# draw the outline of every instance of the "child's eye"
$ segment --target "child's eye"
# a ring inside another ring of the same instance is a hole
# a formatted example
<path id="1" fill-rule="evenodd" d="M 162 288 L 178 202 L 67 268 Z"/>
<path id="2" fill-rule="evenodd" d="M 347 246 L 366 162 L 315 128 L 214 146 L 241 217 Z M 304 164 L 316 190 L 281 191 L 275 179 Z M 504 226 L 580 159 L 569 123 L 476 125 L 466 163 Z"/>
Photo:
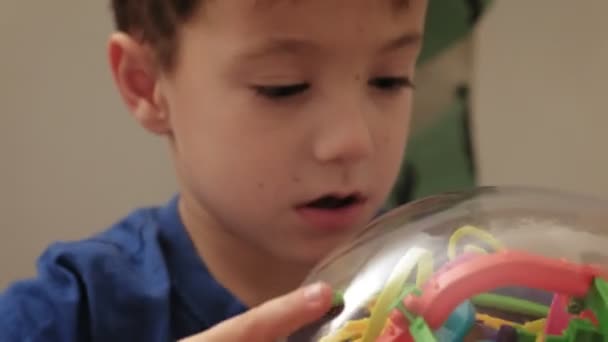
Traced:
<path id="1" fill-rule="evenodd" d="M 403 88 L 414 87 L 414 85 L 409 77 L 380 77 L 373 79 L 368 83 L 373 86 L 378 88 L 381 90 L 385 90 L 389 91 L 394 90 L 398 90 Z"/>
<path id="2" fill-rule="evenodd" d="M 306 83 L 301 83 L 299 84 L 286 85 L 278 86 L 255 86 L 254 88 L 256 92 L 260 95 L 273 99 L 278 99 L 296 95 L 307 90 L 311 86 Z"/>

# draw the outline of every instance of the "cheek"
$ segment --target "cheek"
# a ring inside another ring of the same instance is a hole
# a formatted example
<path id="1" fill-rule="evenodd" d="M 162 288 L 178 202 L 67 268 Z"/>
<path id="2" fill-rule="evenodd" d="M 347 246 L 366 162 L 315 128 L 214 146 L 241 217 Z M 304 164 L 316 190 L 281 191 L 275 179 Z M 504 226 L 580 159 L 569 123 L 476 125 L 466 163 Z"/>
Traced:
<path id="1" fill-rule="evenodd" d="M 383 139 L 384 142 L 382 147 L 382 156 L 384 168 L 383 172 L 385 177 L 391 178 L 398 173 L 402 163 L 407 143 L 407 129 L 403 128 L 398 131 L 395 128 L 391 133 L 393 134 L 386 134 Z"/>
<path id="2" fill-rule="evenodd" d="M 390 180 L 397 176 L 403 160 L 409 134 L 410 120 L 410 112 L 409 107 L 404 107 L 397 111 L 402 114 L 390 116 L 390 120 L 385 121 L 383 126 L 377 134 L 377 144 L 376 146 L 378 159 L 377 161 L 380 168 L 379 172 L 383 178 Z"/>
<path id="3" fill-rule="evenodd" d="M 399 146 L 404 149 L 408 137 L 411 117 L 412 107 L 411 94 L 404 94 L 401 99 L 384 107 L 380 115 L 382 118 L 382 125 L 380 133 L 379 131 L 381 144 L 392 147 Z"/>
<path id="4" fill-rule="evenodd" d="M 176 152 L 191 181 L 197 184 L 197 191 L 214 193 L 219 197 L 232 197 L 224 199 L 237 202 L 241 205 L 248 206 L 254 205 L 259 206 L 270 202 L 273 198 L 280 197 L 285 186 L 300 180 L 290 178 L 293 173 L 289 169 L 294 163 L 295 154 L 292 150 L 295 143 L 286 136 L 281 136 L 285 130 L 272 130 L 266 125 L 247 119 L 260 113 L 246 112 L 239 108 L 225 106 L 222 110 L 208 111 L 200 111 L 199 115 L 188 113 L 195 118 L 183 121 L 176 133 L 179 144 Z"/>

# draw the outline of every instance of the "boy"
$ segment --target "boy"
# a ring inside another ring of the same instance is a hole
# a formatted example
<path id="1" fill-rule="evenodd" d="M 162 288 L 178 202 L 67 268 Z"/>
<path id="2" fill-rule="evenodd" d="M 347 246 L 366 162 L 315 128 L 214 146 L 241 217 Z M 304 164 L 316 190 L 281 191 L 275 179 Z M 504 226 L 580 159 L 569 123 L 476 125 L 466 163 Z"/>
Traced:
<path id="1" fill-rule="evenodd" d="M 178 195 L 163 207 L 140 209 L 100 234 L 84 241 L 53 245 L 40 259 L 38 277 L 14 284 L 0 296 L 0 340 L 5 341 L 163 341 L 188 338 L 194 341 L 271 341 L 287 335 L 323 315 L 330 307 L 331 290 L 324 284 L 295 290 L 315 263 L 337 245 L 356 234 L 371 219 L 386 198 L 397 175 L 408 130 L 412 97 L 412 79 L 421 41 L 426 7 L 426 0 L 215 0 L 112 0 L 118 31 L 111 36 L 108 47 L 110 64 L 117 88 L 136 121 L 145 129 L 168 140 L 180 187 Z"/>

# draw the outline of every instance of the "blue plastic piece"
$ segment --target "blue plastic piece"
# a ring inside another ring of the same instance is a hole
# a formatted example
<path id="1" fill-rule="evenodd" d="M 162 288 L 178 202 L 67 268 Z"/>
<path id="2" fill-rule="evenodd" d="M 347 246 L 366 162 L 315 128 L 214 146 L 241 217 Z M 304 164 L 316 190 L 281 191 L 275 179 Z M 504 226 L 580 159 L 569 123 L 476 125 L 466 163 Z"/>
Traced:
<path id="1" fill-rule="evenodd" d="M 475 323 L 475 310 L 470 301 L 466 301 L 459 306 L 458 306 L 441 328 L 435 331 L 435 335 L 438 342 L 456 342 L 463 341 L 472 328 Z"/>

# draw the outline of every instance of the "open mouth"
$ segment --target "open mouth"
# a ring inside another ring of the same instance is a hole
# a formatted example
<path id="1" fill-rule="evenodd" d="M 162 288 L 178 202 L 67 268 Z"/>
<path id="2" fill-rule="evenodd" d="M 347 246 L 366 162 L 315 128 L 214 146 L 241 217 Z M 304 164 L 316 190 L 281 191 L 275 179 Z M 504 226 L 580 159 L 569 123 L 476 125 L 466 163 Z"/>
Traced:
<path id="1" fill-rule="evenodd" d="M 319 198 L 306 204 L 305 207 L 324 210 L 334 210 L 341 209 L 355 205 L 362 202 L 362 197 L 356 194 L 353 194 L 345 196 L 327 195 Z"/>
<path id="2" fill-rule="evenodd" d="M 364 204 L 368 199 L 358 193 L 337 193 L 333 192 L 319 197 L 311 201 L 303 203 L 296 208 L 297 212 L 308 226 L 325 231 L 343 231 L 355 226 L 363 217 L 364 211 Z"/>

